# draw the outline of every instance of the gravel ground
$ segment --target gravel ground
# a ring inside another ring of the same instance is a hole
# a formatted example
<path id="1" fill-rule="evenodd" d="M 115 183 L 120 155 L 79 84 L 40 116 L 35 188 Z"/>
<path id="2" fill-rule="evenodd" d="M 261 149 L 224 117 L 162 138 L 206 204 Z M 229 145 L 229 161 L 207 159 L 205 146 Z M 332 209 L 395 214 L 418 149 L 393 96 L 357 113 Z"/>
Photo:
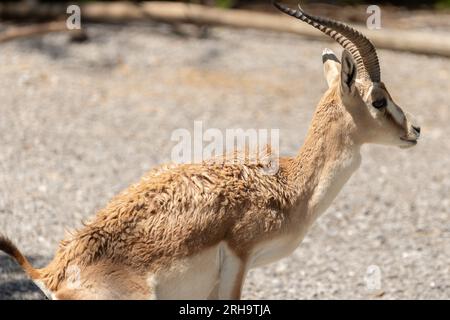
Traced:
<path id="1" fill-rule="evenodd" d="M 114 26 L 90 25 L 91 42 L 69 44 L 65 35 L 52 35 L 5 44 L 0 49 L 0 230 L 13 238 L 35 265 L 40 267 L 49 262 L 65 230 L 81 226 L 80 221 L 104 206 L 111 197 L 137 180 L 147 170 L 159 163 L 169 161 L 173 143 L 170 139 L 172 131 L 178 128 L 192 129 L 194 120 L 202 120 L 205 128 L 280 128 L 282 154 L 294 154 L 302 143 L 315 106 L 326 87 L 321 64 L 321 52 L 326 45 L 340 52 L 335 44 L 305 40 L 296 36 L 215 28 L 208 39 L 176 36 L 165 26 Z M 279 262 L 250 272 L 244 290 L 243 299 L 361 299 L 450 298 L 450 139 L 444 138 L 450 122 L 450 59 L 381 51 L 383 80 L 398 103 L 416 116 L 423 129 L 423 138 L 416 148 L 405 150 L 367 145 L 363 149 L 363 163 L 324 216 L 319 219 L 295 253 Z M 35 299 L 43 297 L 21 270 L 4 255 L 0 255 L 0 299 Z M 381 287 L 373 291 L 369 283 L 379 275 Z"/>

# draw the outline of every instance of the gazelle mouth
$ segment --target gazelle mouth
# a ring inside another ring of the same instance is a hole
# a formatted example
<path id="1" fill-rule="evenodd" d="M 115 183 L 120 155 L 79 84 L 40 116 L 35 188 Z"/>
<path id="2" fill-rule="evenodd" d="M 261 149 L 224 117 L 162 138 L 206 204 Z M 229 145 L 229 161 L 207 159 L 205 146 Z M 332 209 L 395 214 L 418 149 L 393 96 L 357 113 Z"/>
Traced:
<path id="1" fill-rule="evenodd" d="M 402 140 L 413 144 L 417 144 L 418 140 L 416 139 L 410 139 L 402 137 L 399 138 Z"/>
<path id="2" fill-rule="evenodd" d="M 408 143 L 407 145 L 400 146 L 400 148 L 407 148 L 415 146 L 418 142 L 418 140 L 416 139 L 410 139 L 402 137 L 400 137 L 400 140 L 404 141 Z"/>

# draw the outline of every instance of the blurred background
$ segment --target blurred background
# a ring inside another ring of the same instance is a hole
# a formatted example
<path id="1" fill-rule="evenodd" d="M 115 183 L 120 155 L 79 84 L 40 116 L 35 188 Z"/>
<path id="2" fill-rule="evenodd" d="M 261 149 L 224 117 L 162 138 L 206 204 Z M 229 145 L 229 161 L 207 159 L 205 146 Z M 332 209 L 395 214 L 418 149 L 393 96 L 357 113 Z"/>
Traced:
<path id="1" fill-rule="evenodd" d="M 78 3 L 81 9 L 81 30 L 67 30 L 68 2 L 23 1 L 0 2 L 0 231 L 10 236 L 38 268 L 50 261 L 66 230 L 80 227 L 82 221 L 104 206 L 110 198 L 137 180 L 150 168 L 169 161 L 175 142 L 171 141 L 171 132 L 180 128 L 193 129 L 194 121 L 203 121 L 204 128 L 280 129 L 280 147 L 282 155 L 294 155 L 302 144 L 316 105 L 326 88 L 321 61 L 322 50 L 328 46 L 340 56 L 341 48 L 299 21 L 279 14 L 267 1 L 209 0 L 189 2 L 201 6 L 189 7 L 183 2 L 121 2 L 83 1 Z M 450 1 L 301 1 L 306 11 L 351 23 L 373 40 L 379 49 L 383 81 L 398 104 L 415 115 L 424 135 L 416 148 L 405 150 L 370 145 L 363 147 L 363 163 L 329 209 L 318 221 L 293 255 L 274 264 L 251 271 L 244 288 L 243 299 L 450 299 L 450 142 L 447 138 L 450 120 Z M 42 294 L 8 257 L 0 254 L 0 299 L 42 299 Z M 368 4 L 380 5 L 381 11 L 381 30 L 369 30 L 366 25 Z M 298 1 L 285 1 L 294 7 Z"/>

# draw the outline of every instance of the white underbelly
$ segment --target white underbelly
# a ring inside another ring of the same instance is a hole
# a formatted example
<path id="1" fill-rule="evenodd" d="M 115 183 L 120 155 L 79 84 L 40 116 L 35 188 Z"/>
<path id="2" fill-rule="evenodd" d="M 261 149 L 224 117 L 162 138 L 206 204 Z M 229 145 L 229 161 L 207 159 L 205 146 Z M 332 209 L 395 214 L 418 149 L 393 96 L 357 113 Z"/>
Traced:
<path id="1" fill-rule="evenodd" d="M 220 289 L 218 293 L 220 298 L 222 293 L 226 296 L 233 289 L 236 278 L 242 263 L 224 241 L 215 246 L 200 252 L 190 257 L 174 261 L 171 267 L 160 271 L 157 273 L 150 273 L 147 277 L 147 281 L 151 294 L 150 299 L 196 299 L 200 300 L 209 298 L 216 288 L 221 283 Z"/>
<path id="2" fill-rule="evenodd" d="M 199 300 L 206 299 L 211 292 L 218 280 L 220 267 L 218 257 L 219 246 L 215 246 L 190 257 L 178 260 L 173 262 L 171 267 L 162 270 L 156 273 L 152 273 L 147 276 L 147 281 L 151 294 L 150 299 L 159 299 L 163 300 L 170 299 L 190 299 Z"/>
<path id="3" fill-rule="evenodd" d="M 282 238 L 271 239 L 261 243 L 254 247 L 252 251 L 250 262 L 250 266 L 251 268 L 260 266 L 271 263 L 288 256 L 297 248 L 303 239 L 303 235 L 298 236 L 286 236 Z"/>

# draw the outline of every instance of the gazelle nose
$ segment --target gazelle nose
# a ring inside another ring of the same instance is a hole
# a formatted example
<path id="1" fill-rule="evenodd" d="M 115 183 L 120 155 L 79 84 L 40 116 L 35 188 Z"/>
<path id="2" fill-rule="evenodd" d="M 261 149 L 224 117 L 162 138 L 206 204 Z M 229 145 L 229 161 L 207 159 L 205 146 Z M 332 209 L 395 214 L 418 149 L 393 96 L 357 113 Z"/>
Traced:
<path id="1" fill-rule="evenodd" d="M 421 130 L 420 126 L 418 126 L 412 125 L 412 127 L 417 133 L 418 134 L 420 135 Z"/>

